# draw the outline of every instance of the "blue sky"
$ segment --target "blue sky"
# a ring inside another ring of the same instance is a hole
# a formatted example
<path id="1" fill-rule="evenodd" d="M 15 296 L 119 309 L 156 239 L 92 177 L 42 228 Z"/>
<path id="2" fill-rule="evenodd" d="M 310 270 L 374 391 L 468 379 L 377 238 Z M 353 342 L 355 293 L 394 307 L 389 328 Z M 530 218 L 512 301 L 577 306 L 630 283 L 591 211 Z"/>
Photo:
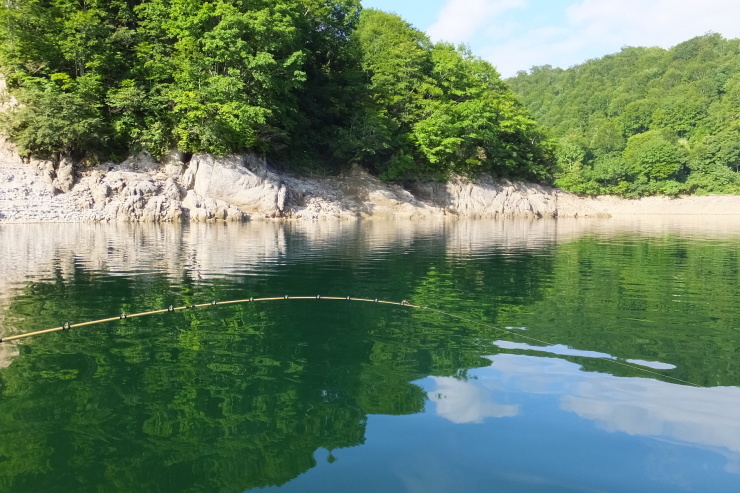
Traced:
<path id="1" fill-rule="evenodd" d="M 659 46 L 667 48 L 686 40 L 709 32 L 717 32 L 728 38 L 740 37 L 740 1 L 735 0 L 362 0 L 363 6 L 397 13 L 417 28 L 427 32 L 434 41 L 442 40 L 468 44 L 475 54 L 493 63 L 504 77 L 514 76 L 517 71 L 545 64 L 566 68 L 594 58 L 617 52 L 624 46 Z"/>

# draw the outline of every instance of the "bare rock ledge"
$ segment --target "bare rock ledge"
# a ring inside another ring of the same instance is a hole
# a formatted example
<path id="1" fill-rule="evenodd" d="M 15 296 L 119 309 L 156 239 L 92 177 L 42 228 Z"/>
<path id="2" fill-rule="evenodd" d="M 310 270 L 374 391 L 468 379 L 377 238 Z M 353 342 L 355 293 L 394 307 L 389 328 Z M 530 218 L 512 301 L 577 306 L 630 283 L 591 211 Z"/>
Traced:
<path id="1" fill-rule="evenodd" d="M 141 154 L 118 164 L 109 163 L 98 168 L 81 170 L 69 160 L 58 162 L 43 160 L 22 161 L 8 143 L 0 143 L 0 222 L 64 222 L 99 221 L 106 222 L 239 221 L 272 218 L 301 219 L 359 219 L 363 218 L 420 219 L 446 216 L 467 218 L 608 216 L 618 214 L 740 214 L 740 196 L 689 197 L 678 199 L 655 197 L 638 200 L 628 200 L 611 197 L 581 198 L 547 186 L 494 180 L 486 175 L 473 180 L 455 176 L 446 183 L 417 182 L 407 189 L 383 182 L 356 166 L 336 177 L 310 177 L 279 174 L 270 169 L 263 158 L 251 155 L 218 158 L 208 155 L 195 155 L 186 163 L 175 152 L 163 163 L 156 163 L 148 154 Z"/>

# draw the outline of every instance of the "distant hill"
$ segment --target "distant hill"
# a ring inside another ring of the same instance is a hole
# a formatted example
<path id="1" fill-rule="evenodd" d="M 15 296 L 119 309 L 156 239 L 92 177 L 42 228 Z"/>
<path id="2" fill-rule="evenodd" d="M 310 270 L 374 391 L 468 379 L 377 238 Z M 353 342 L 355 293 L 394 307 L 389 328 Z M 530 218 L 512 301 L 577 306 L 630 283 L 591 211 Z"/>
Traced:
<path id="1" fill-rule="evenodd" d="M 684 42 L 670 49 L 625 47 L 619 53 L 592 60 L 565 70 L 548 66 L 535 67 L 506 81 L 537 120 L 558 141 L 556 185 L 575 193 L 598 194 L 608 193 L 629 196 L 692 193 L 740 193 L 740 43 L 740 39 L 725 39 L 720 35 L 711 33 Z"/>

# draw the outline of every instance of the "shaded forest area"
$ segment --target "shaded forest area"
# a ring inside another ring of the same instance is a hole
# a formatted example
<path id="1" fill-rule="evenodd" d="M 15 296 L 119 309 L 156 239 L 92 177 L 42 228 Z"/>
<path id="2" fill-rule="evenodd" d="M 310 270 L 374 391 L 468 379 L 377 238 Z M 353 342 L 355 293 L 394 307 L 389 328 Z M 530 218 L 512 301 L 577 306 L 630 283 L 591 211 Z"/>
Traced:
<path id="1" fill-rule="evenodd" d="M 592 60 L 566 70 L 547 66 L 535 67 L 507 81 L 539 122 L 557 142 L 557 165 L 555 184 L 568 191 L 585 194 L 614 194 L 628 196 L 726 193 L 737 194 L 740 190 L 740 39 L 724 39 L 721 35 L 712 33 L 686 41 L 668 50 L 657 48 L 625 48 L 619 53 Z"/>
<path id="2" fill-rule="evenodd" d="M 396 15 L 362 8 L 358 0 L 16 0 L 0 6 L 0 67 L 12 95 L 21 103 L 4 115 L 3 130 L 23 154 L 57 158 L 68 155 L 80 162 L 92 164 L 146 150 L 159 159 L 169 152 L 225 154 L 252 152 L 264 154 L 276 165 L 307 171 L 333 173 L 356 162 L 385 179 L 398 180 L 420 177 L 444 179 L 451 173 L 487 172 L 493 175 L 547 182 L 552 176 L 554 151 L 524 107 L 520 104 L 492 65 L 453 45 L 434 42 Z"/>

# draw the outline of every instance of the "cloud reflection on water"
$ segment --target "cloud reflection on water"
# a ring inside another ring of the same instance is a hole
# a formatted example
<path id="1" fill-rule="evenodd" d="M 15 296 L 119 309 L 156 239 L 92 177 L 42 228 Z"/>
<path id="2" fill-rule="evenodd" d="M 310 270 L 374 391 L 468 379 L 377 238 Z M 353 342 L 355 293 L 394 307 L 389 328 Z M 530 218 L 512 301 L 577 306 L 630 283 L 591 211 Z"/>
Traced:
<path id="1" fill-rule="evenodd" d="M 492 342 L 493 344 L 503 349 L 511 349 L 525 351 L 545 352 L 558 355 L 569 356 L 575 356 L 591 358 L 601 358 L 615 360 L 618 358 L 609 354 L 593 351 L 575 349 L 569 346 L 560 344 L 545 346 L 536 346 L 523 343 L 518 343 L 510 341 L 500 340 Z M 675 369 L 676 365 L 657 361 L 649 361 L 637 359 L 626 359 L 628 363 L 654 369 L 665 370 Z M 512 327 L 504 327 L 507 329 L 512 329 Z"/>
<path id="2" fill-rule="evenodd" d="M 614 357 L 606 353 L 602 353 L 593 351 L 581 350 L 575 349 L 565 345 L 560 344 L 547 346 L 535 346 L 524 343 L 518 343 L 509 341 L 500 340 L 492 342 L 493 344 L 503 349 L 510 349 L 547 352 L 553 354 L 569 356 L 577 356 L 593 358 L 600 358 L 615 359 Z"/>
<path id="3" fill-rule="evenodd" d="M 525 411 L 518 406 L 493 403 L 494 390 L 497 396 L 506 395 L 507 399 L 516 400 L 516 394 L 550 395 L 555 397 L 561 409 L 596 423 L 598 427 L 608 432 L 621 432 L 636 436 L 650 437 L 657 440 L 716 452 L 727 459 L 726 472 L 740 474 L 740 420 L 737 413 L 740 408 L 740 388 L 734 387 L 699 388 L 664 382 L 647 378 L 628 378 L 593 372 L 584 372 L 579 365 L 562 359 L 510 354 L 501 354 L 489 357 L 492 362 L 490 368 L 479 370 L 476 379 L 460 382 L 449 377 L 434 377 L 437 389 L 428 393 L 430 400 L 436 404 L 436 414 L 455 423 L 483 422 L 484 418 L 514 416 Z"/>
<path id="4" fill-rule="evenodd" d="M 481 423 L 488 417 L 499 418 L 516 416 L 519 412 L 519 406 L 499 404 L 490 399 L 493 389 L 485 387 L 485 382 L 482 384 L 459 380 L 452 377 L 432 377 L 437 386 L 436 390 L 427 394 L 430 401 L 435 402 L 437 414 L 455 423 Z"/>

